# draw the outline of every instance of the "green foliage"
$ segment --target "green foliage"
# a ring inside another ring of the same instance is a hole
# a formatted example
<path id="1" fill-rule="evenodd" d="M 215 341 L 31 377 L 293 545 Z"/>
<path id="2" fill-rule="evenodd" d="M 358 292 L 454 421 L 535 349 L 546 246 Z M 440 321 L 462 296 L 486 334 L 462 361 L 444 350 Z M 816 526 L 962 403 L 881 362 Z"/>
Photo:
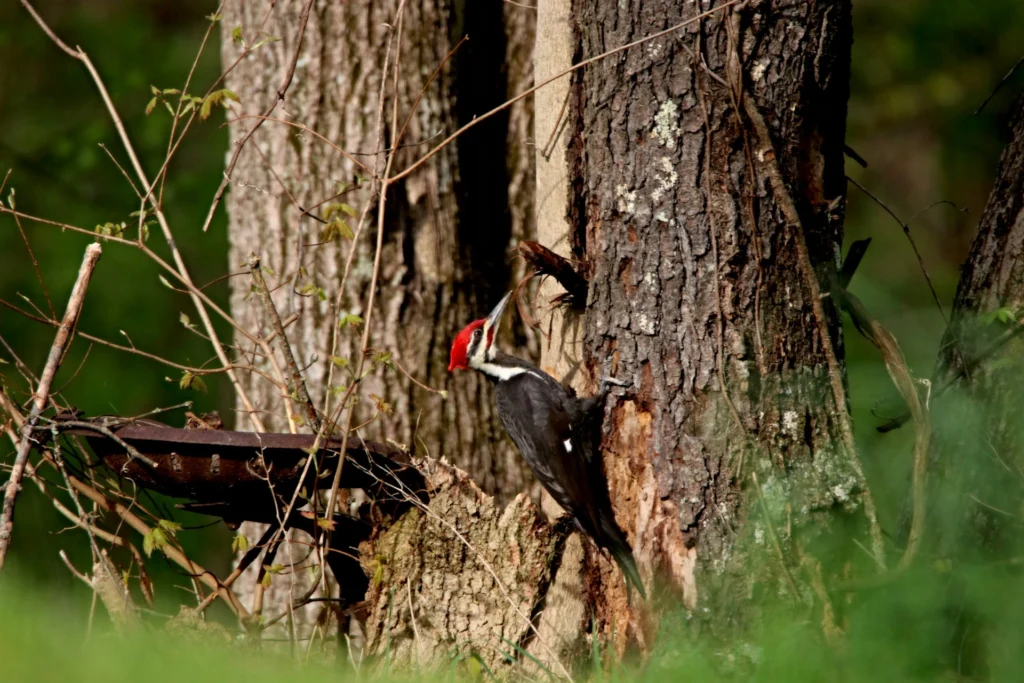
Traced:
<path id="1" fill-rule="evenodd" d="M 244 534 L 240 532 L 233 537 L 231 546 L 232 554 L 244 553 L 250 548 L 248 537 Z"/>
<path id="2" fill-rule="evenodd" d="M 299 294 L 306 296 L 315 296 L 318 300 L 322 302 L 326 301 L 327 296 L 323 288 L 316 286 L 310 283 L 299 289 Z"/>
<path id="3" fill-rule="evenodd" d="M 323 220 L 330 221 L 336 214 L 343 213 L 348 215 L 351 217 L 357 217 L 357 212 L 353 207 L 346 203 L 330 203 L 325 208 L 323 212 Z"/>
<path id="4" fill-rule="evenodd" d="M 1001 307 L 992 311 L 986 312 L 979 316 L 979 321 L 983 324 L 990 325 L 995 323 L 1008 324 L 1012 324 L 1017 322 L 1017 314 L 1013 309 L 1005 307 Z"/>
<path id="5" fill-rule="evenodd" d="M 210 115 L 214 106 L 221 106 L 226 107 L 228 101 L 232 101 L 239 102 L 239 97 L 234 92 L 228 89 L 221 89 L 210 93 L 202 102 L 200 113 L 200 118 L 205 121 Z"/>
<path id="6" fill-rule="evenodd" d="M 190 371 L 184 371 L 180 380 L 179 381 L 179 388 L 183 390 L 188 389 L 192 389 L 196 391 L 203 392 L 207 392 L 207 387 L 205 382 L 201 376 L 197 375 Z"/>
<path id="7" fill-rule="evenodd" d="M 322 227 L 320 235 L 320 242 L 327 243 L 335 241 L 339 238 L 350 240 L 354 238 L 354 234 L 347 222 L 342 219 L 336 219 L 329 222 Z"/>
<path id="8" fill-rule="evenodd" d="M 345 327 L 349 326 L 358 327 L 363 324 L 363 320 L 360 315 L 349 313 L 343 313 L 339 315 L 339 327 Z"/>

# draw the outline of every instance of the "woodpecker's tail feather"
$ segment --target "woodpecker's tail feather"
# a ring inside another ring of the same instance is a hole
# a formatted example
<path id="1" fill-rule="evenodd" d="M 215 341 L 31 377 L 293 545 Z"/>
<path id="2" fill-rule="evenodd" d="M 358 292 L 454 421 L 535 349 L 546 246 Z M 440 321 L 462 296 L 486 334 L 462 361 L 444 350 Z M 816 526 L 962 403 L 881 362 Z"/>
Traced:
<path id="1" fill-rule="evenodd" d="M 631 604 L 632 587 L 635 587 L 643 600 L 647 599 L 646 593 L 640 578 L 634 559 L 630 550 L 627 548 L 613 551 L 613 557 L 623 573 L 626 582 L 627 596 L 627 601 Z"/>
<path id="2" fill-rule="evenodd" d="M 643 600 L 648 599 L 642 582 L 630 547 L 622 531 L 614 521 L 602 520 L 608 549 L 624 576 L 627 592 L 627 599 L 631 604 L 632 588 L 635 587 Z"/>

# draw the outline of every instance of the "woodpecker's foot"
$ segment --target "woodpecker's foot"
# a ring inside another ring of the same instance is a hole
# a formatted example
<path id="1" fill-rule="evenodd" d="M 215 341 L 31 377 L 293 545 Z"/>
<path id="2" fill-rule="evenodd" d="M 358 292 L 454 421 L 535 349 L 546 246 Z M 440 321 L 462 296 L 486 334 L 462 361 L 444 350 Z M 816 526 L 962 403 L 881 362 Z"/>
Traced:
<path id="1" fill-rule="evenodd" d="M 623 388 L 627 388 L 633 385 L 629 382 L 612 377 L 606 376 L 600 379 L 598 394 L 602 396 L 608 393 L 610 385 Z"/>

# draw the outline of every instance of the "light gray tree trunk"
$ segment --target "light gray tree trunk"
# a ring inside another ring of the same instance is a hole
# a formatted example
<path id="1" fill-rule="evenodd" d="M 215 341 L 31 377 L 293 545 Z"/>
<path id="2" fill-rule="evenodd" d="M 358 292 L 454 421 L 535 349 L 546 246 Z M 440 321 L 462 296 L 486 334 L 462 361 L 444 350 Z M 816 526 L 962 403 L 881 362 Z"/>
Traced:
<path id="1" fill-rule="evenodd" d="M 367 315 L 363 309 L 372 270 L 376 210 L 355 241 L 356 254 L 337 311 L 334 307 L 351 241 L 321 244 L 321 224 L 302 214 L 342 191 L 336 200 L 361 210 L 369 199 L 372 171 L 395 134 L 389 128 L 378 138 L 381 79 L 386 77 L 385 123 L 397 96 L 400 127 L 423 91 L 395 161 L 395 171 L 407 166 L 459 126 L 529 86 L 532 71 L 523 56 L 532 44 L 533 17 L 498 4 L 419 0 L 405 3 L 402 36 L 393 36 L 399 2 L 314 2 L 301 47 L 296 46 L 303 1 L 283 0 L 276 3 L 228 3 L 222 23 L 222 61 L 230 65 L 243 50 L 230 36 L 237 26 L 250 46 L 261 40 L 260 29 L 282 40 L 259 47 L 234 70 L 225 83 L 242 100 L 236 111 L 262 115 L 275 100 L 294 52 L 300 50 L 293 81 L 272 116 L 300 124 L 326 138 L 351 155 L 346 157 L 308 131 L 273 121 L 265 122 L 243 149 L 227 194 L 232 268 L 255 251 L 277 276 L 268 278 L 282 317 L 297 316 L 288 334 L 317 406 L 323 408 L 332 388 L 349 384 L 345 371 L 335 368 L 331 387 L 327 383 L 331 355 L 355 365 L 359 344 L 357 327 L 342 327 L 335 350 L 331 345 L 339 314 Z M 531 118 L 529 101 L 463 136 L 389 193 L 378 293 L 372 318 L 373 348 L 390 354 L 421 383 L 449 393 L 447 401 L 419 387 L 400 373 L 379 368 L 362 383 L 357 424 L 374 415 L 374 395 L 391 407 L 360 432 L 369 438 L 391 438 L 423 454 L 446 457 L 466 469 L 487 491 L 511 497 L 525 485 L 528 473 L 505 436 L 483 382 L 468 376 L 453 382 L 447 372 L 449 342 L 460 326 L 484 313 L 516 279 L 509 245 L 530 234 L 532 158 L 527 146 Z M 279 390 L 253 373 L 243 379 L 269 428 L 286 431 L 285 406 Z M 269 334 L 267 322 L 249 294 L 250 281 L 241 276 L 232 279 L 232 313 L 248 330 Z M 264 608 L 268 614 L 281 610 L 288 595 L 301 592 L 282 576 L 275 578 Z M 231 122 L 231 153 L 257 119 Z M 506 329 L 505 346 L 528 354 L 522 330 Z M 289 563 L 306 557 L 309 547 L 300 543 L 281 550 Z M 471 36 L 428 87 L 427 81 L 463 36 Z M 394 38 L 388 75 L 383 73 L 388 41 Z M 396 94 L 392 74 L 396 57 L 401 61 Z M 257 358 L 256 367 L 272 373 L 272 367 Z M 305 614 L 306 624 L 320 611 L 319 606 Z M 515 57 L 513 68 L 504 68 L 509 55 Z M 353 230 L 359 221 L 346 217 Z"/>

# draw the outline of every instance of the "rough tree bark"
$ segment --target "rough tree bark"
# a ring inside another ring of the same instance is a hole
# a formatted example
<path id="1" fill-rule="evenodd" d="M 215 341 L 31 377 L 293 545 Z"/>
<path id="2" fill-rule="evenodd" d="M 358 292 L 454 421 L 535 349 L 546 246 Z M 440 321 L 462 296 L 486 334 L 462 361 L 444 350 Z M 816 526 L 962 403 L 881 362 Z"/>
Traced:
<path id="1" fill-rule="evenodd" d="M 829 606 L 813 551 L 839 524 L 854 520 L 875 550 L 879 543 L 869 491 L 850 443 L 841 362 L 843 350 L 838 315 L 827 298 L 815 312 L 816 300 L 838 265 L 845 198 L 843 155 L 852 32 L 850 2 L 812 3 L 799 0 L 754 3 L 739 16 L 725 12 L 584 69 L 570 92 L 568 146 L 568 243 L 585 264 L 591 284 L 584 326 L 583 359 L 592 378 L 609 359 L 614 375 L 632 381 L 635 392 L 615 394 L 606 405 L 605 466 L 617 514 L 633 545 L 643 576 L 668 583 L 688 605 L 713 604 L 716 585 L 743 591 L 763 590 L 818 604 L 825 629 L 831 629 Z M 665 29 L 695 15 L 698 5 L 674 2 L 612 3 L 578 0 L 572 4 L 573 59 L 591 56 Z M 608 561 L 601 563 L 605 597 L 596 606 L 602 624 L 617 623 L 620 641 L 641 635 L 636 611 L 627 610 L 623 584 Z M 742 527 L 775 562 L 749 564 L 736 533 Z M 719 624 L 746 617 L 736 605 L 713 614 Z M 787 213 L 785 193 L 791 194 L 803 231 Z M 772 165 L 777 162 L 785 190 L 772 184 Z M 761 112 L 771 140 L 754 124 Z"/>
<path id="2" fill-rule="evenodd" d="M 829 636 L 838 631 L 816 553 L 854 526 L 875 552 L 880 544 L 868 490 L 849 438 L 838 314 L 821 296 L 837 267 L 845 193 L 843 150 L 851 38 L 850 3 L 818 5 L 796 1 L 758 4 L 735 22 L 723 14 L 588 67 L 564 85 L 536 93 L 537 235 L 546 245 L 575 260 L 591 282 L 586 311 L 551 310 L 543 322 L 542 364 L 548 371 L 591 392 L 605 370 L 633 382 L 633 392 L 617 392 L 607 401 L 604 464 L 617 514 L 650 586 L 660 582 L 692 608 L 702 604 L 718 625 L 757 617 L 736 601 L 715 603 L 723 594 L 780 593 L 786 600 L 813 603 Z M 541 637 L 531 640 L 503 618 L 502 604 L 480 599 L 478 615 L 507 637 L 518 633 L 535 656 L 567 662 L 584 648 L 588 633 L 606 639 L 614 633 L 620 653 L 630 642 L 648 648 L 661 606 L 675 601 L 628 605 L 619 570 L 573 533 L 552 554 L 553 577 L 534 611 Z M 637 4 L 556 0 L 538 5 L 537 79 L 695 16 L 695 7 L 666 1 Z M 407 652 L 418 652 L 413 614 L 424 583 L 418 570 L 397 570 L 388 577 L 398 595 L 408 577 L 413 604 L 390 620 L 390 632 Z M 485 546 L 511 548 L 517 563 L 532 547 L 520 539 L 484 534 Z M 483 648 L 487 637 L 456 620 L 444 635 Z M 741 532 L 766 551 L 754 557 L 738 537 Z M 521 575 L 508 578 L 515 600 L 523 599 Z M 477 595 L 493 594 L 493 582 L 485 581 Z M 557 288 L 545 285 L 541 306 Z"/>
<path id="3" fill-rule="evenodd" d="M 505 436 L 482 382 L 466 376 L 454 383 L 447 373 L 448 349 L 453 332 L 493 304 L 517 277 L 508 254 L 510 242 L 530 236 L 532 156 L 525 152 L 531 117 L 529 101 L 468 133 L 391 192 L 372 339 L 376 349 L 389 352 L 423 384 L 448 391 L 447 401 L 416 386 L 400 373 L 378 370 L 361 385 L 363 397 L 380 396 L 393 410 L 363 430 L 368 437 L 396 439 L 423 453 L 447 457 L 467 470 L 486 491 L 512 497 L 527 481 L 527 471 Z M 337 311 L 333 306 L 351 242 L 320 245 L 320 224 L 299 213 L 346 189 L 340 200 L 360 210 L 368 199 L 369 173 L 309 133 L 268 120 L 244 148 L 232 176 L 226 203 L 230 221 L 230 264 L 237 267 L 253 251 L 278 274 L 274 298 L 283 318 L 298 315 L 288 332 L 318 408 L 332 389 L 326 383 L 338 313 L 362 314 L 373 258 L 373 219 L 357 239 L 355 259 Z M 260 40 L 259 29 L 282 39 L 257 48 L 228 78 L 226 86 L 238 94 L 244 114 L 262 114 L 274 102 L 293 54 L 300 49 L 295 73 L 284 100 L 271 114 L 317 131 L 372 169 L 395 132 L 386 129 L 378 141 L 377 120 L 385 54 L 399 2 L 314 2 L 301 48 L 296 43 L 304 1 L 288 0 L 275 3 L 228 3 L 222 23 L 223 62 L 231 64 L 243 48 L 230 35 L 237 26 L 250 46 Z M 398 171 L 452 130 L 528 86 L 533 73 L 521 55 L 532 44 L 533 18 L 527 12 L 512 13 L 501 4 L 418 0 L 405 3 L 401 42 L 392 46 L 385 106 L 385 123 L 397 96 L 400 127 L 430 76 L 464 35 L 470 35 L 437 79 L 426 88 L 395 160 Z M 288 429 L 280 392 L 254 374 L 244 381 L 270 429 Z M 232 312 L 246 329 L 269 332 L 259 308 L 248 296 L 250 283 L 240 276 L 232 280 Z M 354 362 L 359 341 L 354 331 L 342 329 L 334 355 Z M 231 123 L 231 152 L 257 120 L 246 119 Z M 512 327 L 504 343 L 526 354 L 526 336 Z M 267 602 L 279 606 L 292 586 L 279 580 Z M 393 64 L 401 51 L 397 95 L 391 87 Z M 281 551 L 295 561 L 309 552 L 296 545 Z M 327 300 L 300 293 L 308 284 L 323 289 Z M 348 376 L 336 369 L 333 386 L 348 384 Z M 362 408 L 363 419 L 374 411 Z"/>
<path id="4" fill-rule="evenodd" d="M 937 432 L 930 458 L 929 516 L 926 530 L 931 553 L 954 571 L 949 614 L 953 616 L 948 646 L 940 650 L 961 675 L 980 678 L 988 676 L 987 661 L 992 654 L 991 626 L 998 612 L 979 610 L 963 590 L 962 578 L 969 580 L 971 568 L 984 567 L 991 585 L 1014 564 L 1021 551 L 1020 519 L 1024 509 L 1024 426 L 1019 418 L 1024 374 L 1021 316 L 1024 311 L 1024 158 L 1024 98 L 1017 102 L 1011 141 L 1003 152 L 995 182 L 968 257 L 962 267 L 950 323 L 942 343 L 933 382 L 934 392 L 941 392 L 932 403 Z"/>
<path id="5" fill-rule="evenodd" d="M 1015 415 L 1021 401 L 1022 342 L 1018 333 L 1020 316 L 1024 308 L 1024 162 L 1024 117 L 1019 114 L 1024 101 L 1019 103 L 1010 143 L 1004 150 L 994 186 L 979 223 L 979 229 L 961 273 L 949 328 L 941 345 L 934 381 L 937 390 L 951 384 L 950 400 L 940 400 L 936 409 L 952 411 L 953 419 L 936 421 L 947 426 L 933 451 L 937 484 L 953 487 L 961 499 L 972 493 L 976 501 L 962 500 L 969 510 L 965 518 L 967 526 L 942 539 L 937 549 L 940 554 L 962 554 L 966 548 L 1005 546 L 1006 539 L 999 536 L 1009 530 L 996 510 L 1019 510 L 1024 492 L 1024 430 Z"/>

